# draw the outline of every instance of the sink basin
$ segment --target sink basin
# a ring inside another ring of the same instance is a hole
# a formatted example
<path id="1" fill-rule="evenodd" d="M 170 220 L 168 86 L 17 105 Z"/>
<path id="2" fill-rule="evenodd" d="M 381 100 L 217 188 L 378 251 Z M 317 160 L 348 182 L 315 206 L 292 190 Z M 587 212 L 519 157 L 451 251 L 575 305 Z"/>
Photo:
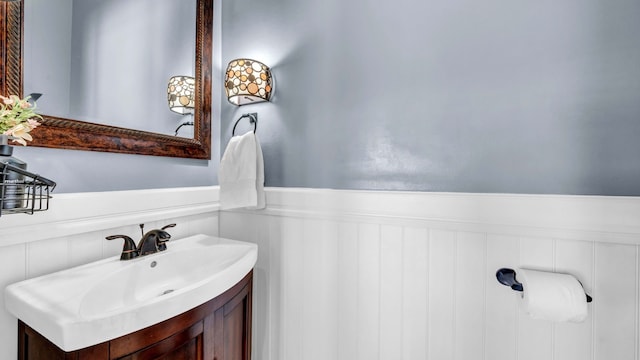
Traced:
<path id="1" fill-rule="evenodd" d="M 257 259 L 257 245 L 204 235 L 194 236 L 169 242 L 166 251 L 122 262 L 118 256 L 9 285 L 5 290 L 6 309 L 65 351 L 74 351 L 131 333 L 175 316 L 193 308 L 221 294 L 238 282 L 253 268 Z"/>

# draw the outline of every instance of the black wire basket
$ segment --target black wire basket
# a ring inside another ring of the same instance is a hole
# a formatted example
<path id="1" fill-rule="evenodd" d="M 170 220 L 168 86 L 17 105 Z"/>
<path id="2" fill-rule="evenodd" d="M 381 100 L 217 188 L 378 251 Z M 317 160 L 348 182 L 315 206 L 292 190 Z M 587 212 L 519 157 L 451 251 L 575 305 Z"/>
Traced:
<path id="1" fill-rule="evenodd" d="M 23 213 L 26 214 L 32 214 L 35 212 L 48 210 L 49 204 L 50 194 L 56 186 L 55 182 L 10 164 L 0 162 L 0 215 Z"/>

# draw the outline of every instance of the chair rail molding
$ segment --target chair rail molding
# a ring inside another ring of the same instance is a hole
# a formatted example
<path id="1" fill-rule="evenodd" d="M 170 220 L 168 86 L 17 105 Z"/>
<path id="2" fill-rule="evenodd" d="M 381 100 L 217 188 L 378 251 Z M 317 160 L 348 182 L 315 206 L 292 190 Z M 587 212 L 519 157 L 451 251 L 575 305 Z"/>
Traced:
<path id="1" fill-rule="evenodd" d="M 108 229 L 167 218 L 174 218 L 218 211 L 219 188 L 215 186 L 201 187 L 171 188 L 100 192 L 52 194 L 49 210 L 31 215 L 17 214 L 0 216 L 0 246 L 29 242 Z"/>
<path id="2" fill-rule="evenodd" d="M 343 190 L 296 188 L 266 188 L 267 207 L 263 212 L 271 215 L 368 222 L 424 225 L 438 228 L 512 235 L 534 236 L 640 245 L 640 197 L 517 194 L 416 192 Z"/>

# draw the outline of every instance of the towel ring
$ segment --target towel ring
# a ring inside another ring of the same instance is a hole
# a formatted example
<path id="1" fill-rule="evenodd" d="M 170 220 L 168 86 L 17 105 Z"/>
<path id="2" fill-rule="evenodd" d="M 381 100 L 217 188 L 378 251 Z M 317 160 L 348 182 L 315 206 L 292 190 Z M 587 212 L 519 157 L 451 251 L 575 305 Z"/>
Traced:
<path id="1" fill-rule="evenodd" d="M 235 130 L 240 120 L 247 117 L 249 118 L 249 122 L 254 125 L 254 129 L 253 132 L 256 133 L 257 127 L 257 123 L 258 119 L 257 118 L 258 114 L 256 113 L 246 113 L 241 116 L 241 117 L 237 119 L 232 130 L 232 136 L 235 136 Z"/>

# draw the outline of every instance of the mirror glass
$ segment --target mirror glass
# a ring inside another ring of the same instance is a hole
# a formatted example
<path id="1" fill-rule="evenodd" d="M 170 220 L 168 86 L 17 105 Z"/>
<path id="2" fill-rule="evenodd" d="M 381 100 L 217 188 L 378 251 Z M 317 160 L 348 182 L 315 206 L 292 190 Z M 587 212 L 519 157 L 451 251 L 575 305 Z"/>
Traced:
<path id="1" fill-rule="evenodd" d="M 171 111 L 167 105 L 167 85 L 169 78 L 175 75 L 194 76 L 196 4 L 194 0 L 24 0 L 24 94 L 43 93 L 37 104 L 40 112 L 49 115 L 171 135 L 182 121 L 193 121 L 192 115 L 182 115 Z M 179 136 L 193 138 L 193 127 L 185 126 L 180 129 Z"/>
<path id="2" fill-rule="evenodd" d="M 209 0 L 21 0 L 0 3 L 0 38 L 5 40 L 3 50 L 0 54 L 0 69 L 6 72 L 0 84 L 0 91 L 3 95 L 44 93 L 38 101 L 38 112 L 43 115 L 42 125 L 33 131 L 34 140 L 32 146 L 164 156 L 210 159 L 211 123 L 211 88 L 213 1 Z M 170 112 L 167 101 L 167 82 L 174 75 L 194 76 L 194 106 L 192 114 L 186 115 Z M 182 127 L 177 137 L 174 132 L 182 122 L 191 122 L 194 126 Z"/>

